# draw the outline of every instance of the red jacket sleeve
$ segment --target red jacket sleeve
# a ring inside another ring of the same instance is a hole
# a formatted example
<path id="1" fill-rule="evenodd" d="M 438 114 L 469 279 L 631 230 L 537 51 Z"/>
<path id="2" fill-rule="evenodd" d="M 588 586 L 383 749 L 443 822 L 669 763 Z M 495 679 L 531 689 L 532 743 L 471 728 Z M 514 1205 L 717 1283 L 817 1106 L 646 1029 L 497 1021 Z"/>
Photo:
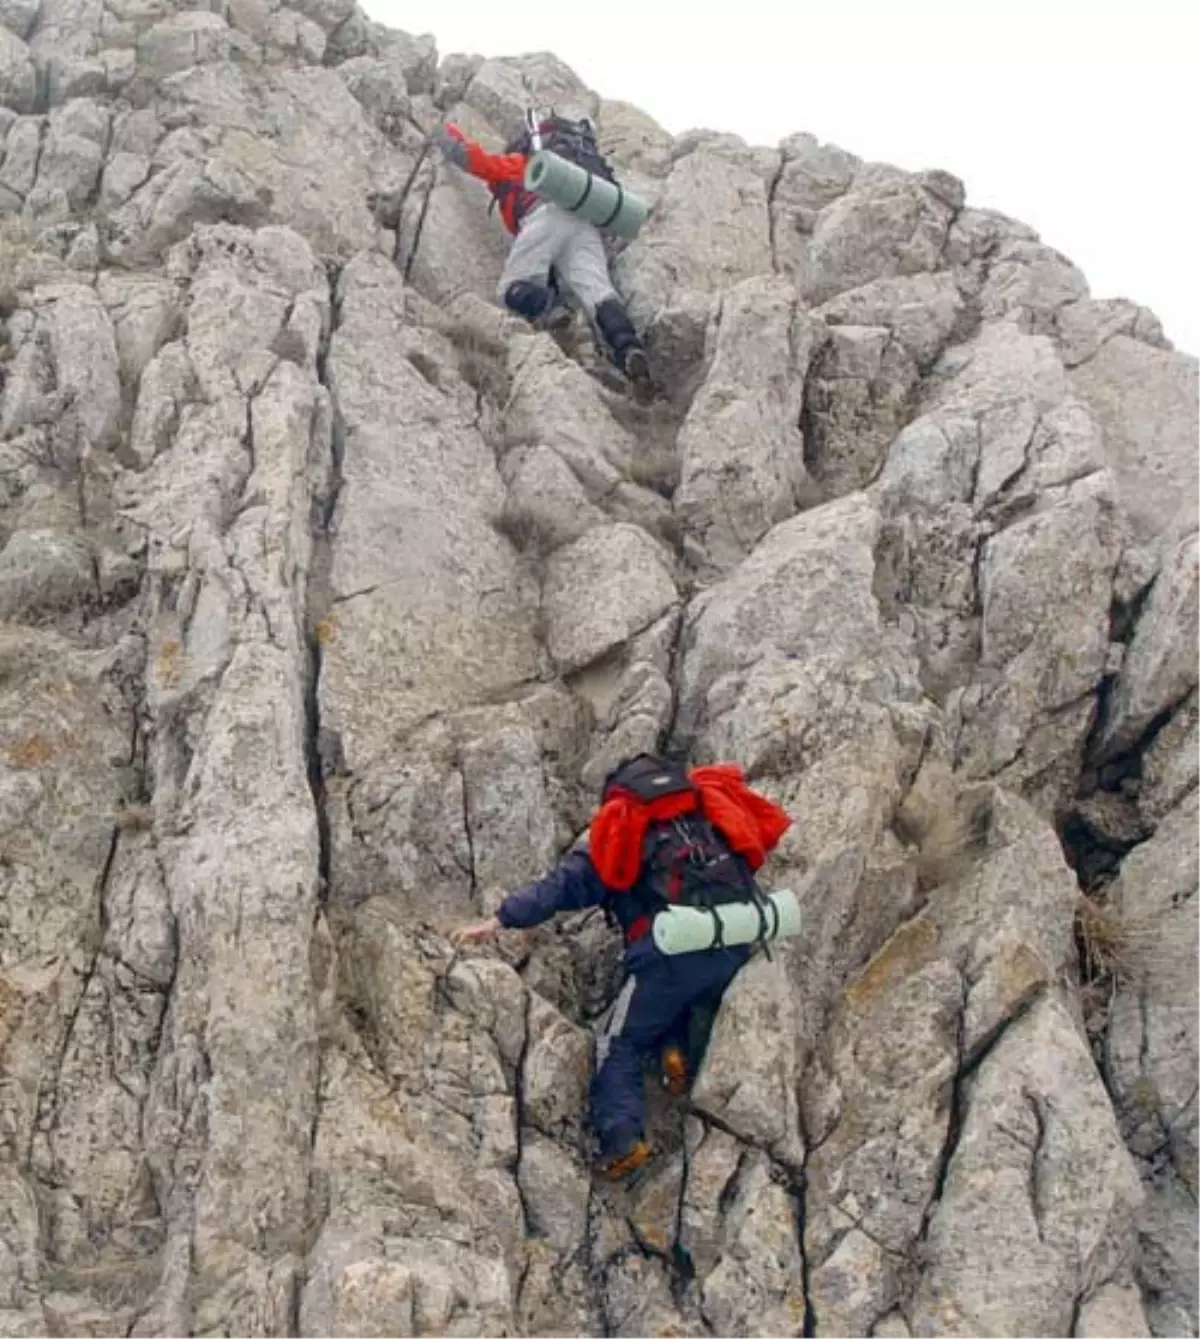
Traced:
<path id="1" fill-rule="evenodd" d="M 523 182 L 528 156 L 523 153 L 501 154 L 489 153 L 477 142 L 470 139 L 455 125 L 448 122 L 445 126 L 446 133 L 463 143 L 467 151 L 467 171 L 491 185 Z"/>

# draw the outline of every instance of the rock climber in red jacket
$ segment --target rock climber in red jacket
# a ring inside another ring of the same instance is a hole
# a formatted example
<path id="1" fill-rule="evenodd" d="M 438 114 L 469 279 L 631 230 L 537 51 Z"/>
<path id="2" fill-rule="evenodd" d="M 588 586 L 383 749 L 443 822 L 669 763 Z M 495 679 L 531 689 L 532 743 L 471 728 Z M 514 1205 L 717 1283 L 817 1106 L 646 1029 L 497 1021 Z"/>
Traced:
<path id="1" fill-rule="evenodd" d="M 609 348 L 617 366 L 639 390 L 649 388 L 651 377 L 645 350 L 611 281 L 603 241 L 596 226 L 523 188 L 527 161 L 536 148 L 545 148 L 610 181 L 612 171 L 600 153 L 588 118 L 575 121 L 553 115 L 541 121 L 530 115 L 529 128 L 500 154 L 490 153 L 448 121 L 435 133 L 434 142 L 447 161 L 487 183 L 495 199 L 505 227 L 516 236 L 498 285 L 498 299 L 511 310 L 539 327 L 554 319 L 559 281 L 573 292 Z"/>

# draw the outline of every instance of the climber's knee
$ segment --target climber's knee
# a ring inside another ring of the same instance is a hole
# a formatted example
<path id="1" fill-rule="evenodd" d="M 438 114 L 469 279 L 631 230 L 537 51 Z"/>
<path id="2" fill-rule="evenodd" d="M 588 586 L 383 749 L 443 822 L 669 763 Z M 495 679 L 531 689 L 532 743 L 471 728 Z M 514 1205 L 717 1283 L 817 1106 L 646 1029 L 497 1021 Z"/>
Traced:
<path id="1" fill-rule="evenodd" d="M 502 296 L 505 306 L 528 321 L 534 321 L 548 308 L 553 299 L 553 293 L 547 285 L 525 280 L 509 283 Z"/>

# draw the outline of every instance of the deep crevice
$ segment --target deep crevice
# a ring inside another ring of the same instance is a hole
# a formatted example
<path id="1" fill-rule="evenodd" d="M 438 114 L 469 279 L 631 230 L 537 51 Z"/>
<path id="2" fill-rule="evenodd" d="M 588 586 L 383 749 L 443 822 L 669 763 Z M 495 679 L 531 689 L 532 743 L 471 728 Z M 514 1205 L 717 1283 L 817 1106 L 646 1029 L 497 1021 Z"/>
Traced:
<path id="1" fill-rule="evenodd" d="M 779 165 L 768 185 L 767 198 L 768 237 L 773 273 L 780 274 L 777 240 L 777 230 L 775 205 L 777 192 L 782 180 L 788 161 L 786 155 L 781 148 Z"/>
<path id="2" fill-rule="evenodd" d="M 531 1234 L 532 1217 L 520 1181 L 520 1169 L 524 1147 L 525 1079 L 525 1066 L 531 1044 L 530 1032 L 532 1012 L 532 993 L 527 985 L 524 992 L 524 1022 L 521 1049 L 516 1061 L 514 1073 L 514 1101 L 516 1109 L 515 1131 L 516 1143 L 516 1157 L 513 1168 L 513 1182 L 521 1207 L 526 1234 Z"/>
<path id="3" fill-rule="evenodd" d="M 318 841 L 318 903 L 312 927 L 314 935 L 331 893 L 332 865 L 332 840 L 325 781 L 329 760 L 321 723 L 320 687 L 323 664 L 322 604 L 327 598 L 330 532 L 342 484 L 343 430 L 329 376 L 328 358 L 340 315 L 337 287 L 341 271 L 332 268 L 328 276 L 330 296 L 330 330 L 323 336 L 317 355 L 317 380 L 328 393 L 333 416 L 330 431 L 330 462 L 327 493 L 313 495 L 310 519 L 313 547 L 304 609 L 306 661 L 304 692 L 306 766 Z M 298 1334 L 301 1300 L 307 1281 L 310 1255 L 328 1211 L 328 1189 L 315 1164 L 325 1071 L 323 1041 L 318 1034 L 312 1118 L 309 1131 L 308 1180 L 300 1262 L 290 1305 L 293 1332 Z M 248 405 L 248 431 L 252 405 Z"/>
<path id="4" fill-rule="evenodd" d="M 430 185 L 424 197 L 414 230 L 411 248 L 406 259 L 403 275 L 405 284 L 410 284 L 413 269 L 418 255 L 425 222 L 436 179 L 431 179 Z"/>
<path id="5" fill-rule="evenodd" d="M 797 1109 L 797 1120 L 804 1151 L 803 1160 L 799 1175 L 792 1182 L 791 1191 L 796 1211 L 796 1223 L 798 1250 L 801 1264 L 801 1276 L 804 1295 L 804 1310 L 802 1332 L 804 1339 L 811 1339 L 817 1332 L 817 1319 L 812 1296 L 812 1267 L 806 1243 L 807 1199 L 809 1184 L 809 1167 L 812 1155 L 821 1145 L 814 1142 L 811 1130 L 805 1114 L 803 1095 L 798 1092 Z"/>
<path id="6" fill-rule="evenodd" d="M 666 677 L 671 693 L 671 704 L 669 714 L 659 733 L 659 745 L 666 756 L 687 759 L 693 742 L 680 733 L 679 718 L 682 705 L 681 682 L 683 658 L 686 650 L 687 604 L 683 603 L 678 610 L 677 621 L 669 652 L 669 660 Z"/>
<path id="7" fill-rule="evenodd" d="M 1042 1158 L 1048 1132 L 1048 1109 L 1045 1099 L 1036 1094 L 1027 1092 L 1023 1095 L 1033 1115 L 1035 1126 L 1035 1141 L 1031 1151 L 1027 1191 L 1039 1241 L 1044 1241 L 1044 1198 L 1042 1182 Z"/>
<path id="8" fill-rule="evenodd" d="M 807 1188 L 804 1174 L 798 1179 L 789 1175 L 787 1193 L 793 1211 L 804 1301 L 801 1333 L 804 1339 L 809 1339 L 817 1333 L 817 1319 L 813 1303 L 811 1283 L 811 1265 L 805 1241 L 807 1206 L 806 1202 Z"/>
<path id="9" fill-rule="evenodd" d="M 1116 753 L 1105 754 L 1101 743 L 1110 714 L 1110 703 L 1118 682 L 1116 675 L 1104 676 L 1097 690 L 1096 705 L 1083 753 L 1084 761 L 1076 790 L 1075 801 L 1058 819 L 1057 828 L 1064 855 L 1085 894 L 1098 894 L 1115 878 L 1127 854 L 1152 836 L 1156 826 L 1141 816 L 1138 804 L 1144 758 L 1158 737 L 1191 698 L 1191 692 L 1158 712 L 1132 744 Z M 1124 832 L 1105 827 L 1089 814 L 1088 803 L 1106 795 L 1126 812 Z"/>
<path id="10" fill-rule="evenodd" d="M 462 812 L 462 822 L 467 858 L 467 873 L 469 884 L 471 902 L 473 906 L 481 910 L 479 885 L 478 881 L 470 801 L 470 790 L 466 771 L 460 762 L 458 772 L 461 788 Z"/>
<path id="11" fill-rule="evenodd" d="M 343 483 L 344 427 L 330 379 L 329 357 L 341 314 L 338 287 L 342 269 L 331 266 L 328 275 L 330 298 L 330 327 L 317 352 L 317 379 L 328 395 L 331 411 L 329 471 L 326 490 L 313 497 L 311 521 L 314 548 L 306 600 L 307 673 L 305 685 L 306 751 L 308 778 L 313 800 L 319 843 L 318 870 L 321 901 L 329 899 L 331 873 L 331 838 L 325 782 L 331 749 L 322 735 L 320 687 L 323 664 L 323 643 L 327 634 L 326 608 L 328 595 L 331 532 Z"/>

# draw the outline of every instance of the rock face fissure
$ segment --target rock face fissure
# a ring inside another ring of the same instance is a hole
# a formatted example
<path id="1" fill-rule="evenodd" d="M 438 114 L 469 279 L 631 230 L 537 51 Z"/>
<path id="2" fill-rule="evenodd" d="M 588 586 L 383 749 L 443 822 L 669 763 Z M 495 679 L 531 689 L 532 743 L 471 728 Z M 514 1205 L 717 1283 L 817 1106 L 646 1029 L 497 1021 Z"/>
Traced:
<path id="1" fill-rule="evenodd" d="M 232 0 L 222 8 L 0 0 L 0 1334 L 1197 1334 L 1197 367 L 1134 302 L 1092 300 L 1080 270 L 1014 219 L 972 207 L 946 172 L 906 173 L 799 134 L 770 149 L 707 130 L 672 137 L 636 108 L 599 97 L 553 56 L 440 58 L 431 39 L 382 29 L 345 0 Z M 805 932 L 746 966 L 720 1005 L 686 1104 L 645 1076 L 652 1164 L 625 1187 L 595 1180 L 587 1108 L 592 1039 L 621 984 L 620 944 L 595 910 L 481 950 L 452 951 L 446 932 L 546 870 L 586 827 L 600 781 L 622 756 L 661 748 L 738 762 L 795 820 L 760 877 L 801 897 Z M 483 187 L 432 157 L 427 136 L 446 115 L 494 148 L 514 134 L 530 101 L 590 116 L 621 179 L 654 207 L 638 238 L 611 244 L 612 266 L 662 384 L 642 405 L 595 348 L 588 324 L 537 334 L 494 303 L 507 243 Z"/>
<path id="2" fill-rule="evenodd" d="M 307 662 L 304 682 L 306 729 L 306 764 L 317 824 L 319 847 L 318 869 L 322 899 L 328 897 L 331 869 L 331 838 L 325 791 L 326 774 L 338 768 L 338 740 L 322 733 L 320 706 L 320 683 L 323 641 L 329 635 L 328 582 L 330 531 L 335 515 L 342 481 L 341 464 L 343 447 L 338 421 L 336 401 L 330 398 L 331 420 L 329 471 L 324 494 L 318 493 L 312 503 L 313 563 L 305 596 Z M 328 340 L 336 326 L 336 274 L 331 276 L 330 307 L 331 330 L 318 347 L 316 367 L 319 384 L 328 390 Z"/>

